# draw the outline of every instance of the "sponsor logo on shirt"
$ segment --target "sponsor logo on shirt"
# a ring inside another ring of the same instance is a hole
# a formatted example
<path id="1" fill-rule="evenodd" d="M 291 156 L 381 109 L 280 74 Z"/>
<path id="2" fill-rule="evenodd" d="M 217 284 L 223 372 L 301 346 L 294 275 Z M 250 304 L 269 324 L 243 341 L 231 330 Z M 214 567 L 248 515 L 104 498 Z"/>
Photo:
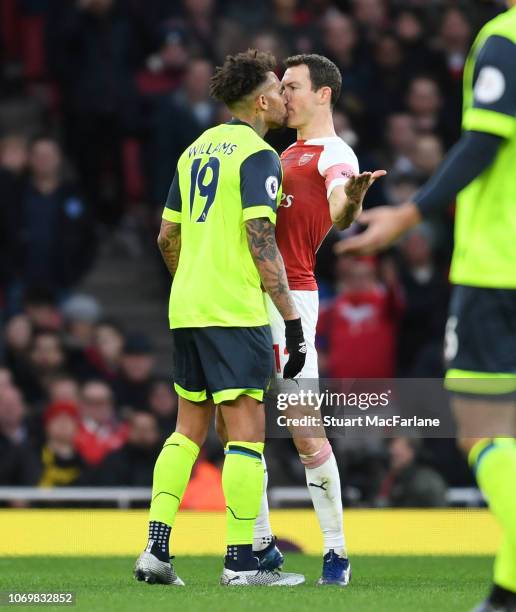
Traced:
<path id="1" fill-rule="evenodd" d="M 281 199 L 280 206 L 287 208 L 293 205 L 294 196 L 289 194 L 283 193 Z"/>

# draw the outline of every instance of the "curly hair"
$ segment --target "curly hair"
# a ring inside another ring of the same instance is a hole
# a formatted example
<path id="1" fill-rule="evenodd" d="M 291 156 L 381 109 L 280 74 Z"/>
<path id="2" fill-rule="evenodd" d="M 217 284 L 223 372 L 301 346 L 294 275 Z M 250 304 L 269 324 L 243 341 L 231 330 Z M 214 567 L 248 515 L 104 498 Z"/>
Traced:
<path id="1" fill-rule="evenodd" d="M 245 52 L 227 56 L 223 65 L 217 67 L 210 81 L 210 95 L 215 99 L 231 107 L 251 93 L 266 80 L 267 73 L 274 70 L 276 63 L 274 56 L 268 52 L 261 52 L 254 49 L 250 49 Z"/>

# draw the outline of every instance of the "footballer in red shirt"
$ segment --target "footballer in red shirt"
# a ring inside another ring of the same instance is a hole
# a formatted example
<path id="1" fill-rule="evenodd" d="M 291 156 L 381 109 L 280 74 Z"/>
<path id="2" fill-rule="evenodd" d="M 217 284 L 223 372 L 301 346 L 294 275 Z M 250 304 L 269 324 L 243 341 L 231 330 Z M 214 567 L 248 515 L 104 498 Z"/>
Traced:
<path id="1" fill-rule="evenodd" d="M 283 197 L 277 214 L 276 233 L 277 243 L 285 264 L 291 294 L 301 318 L 307 352 L 305 365 L 299 376 L 310 389 L 318 375 L 317 353 L 315 347 L 315 337 L 318 314 L 318 290 L 314 272 L 317 251 L 333 224 L 339 229 L 346 229 L 360 213 L 365 194 L 374 181 L 384 175 L 386 171 L 360 173 L 357 157 L 351 148 L 336 134 L 333 123 L 332 110 L 340 94 L 341 76 L 335 64 L 325 57 L 312 54 L 289 57 L 285 63 L 287 67 L 282 83 L 288 114 L 288 126 L 297 129 L 297 141 L 281 154 L 283 173 Z M 292 428 L 293 439 L 305 468 L 307 484 L 323 535 L 324 545 L 323 573 L 318 583 L 345 586 L 350 582 L 351 570 L 347 554 L 343 529 L 341 489 L 338 468 L 329 442 L 322 427 L 315 438 L 302 437 Z M 256 522 L 253 547 L 261 557 L 270 557 L 270 569 L 274 569 L 281 556 L 272 539 L 265 494 L 261 510 Z M 266 298 L 275 352 L 277 374 L 279 378 L 288 358 L 285 343 L 285 323 L 271 300 Z M 262 566 L 266 566 L 268 560 L 261 558 Z M 265 544 L 269 550 L 264 555 Z"/>

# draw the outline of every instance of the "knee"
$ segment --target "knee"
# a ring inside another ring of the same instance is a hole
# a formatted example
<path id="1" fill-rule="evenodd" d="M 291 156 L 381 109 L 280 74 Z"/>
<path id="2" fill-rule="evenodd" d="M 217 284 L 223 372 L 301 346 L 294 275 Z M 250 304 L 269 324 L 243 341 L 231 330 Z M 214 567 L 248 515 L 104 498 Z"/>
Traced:
<path id="1" fill-rule="evenodd" d="M 179 423 L 176 428 L 176 432 L 183 435 L 192 441 L 200 448 L 202 447 L 206 439 L 208 431 L 208 427 L 204 426 L 196 425 L 188 423 Z"/>
<path id="2" fill-rule="evenodd" d="M 326 438 L 294 438 L 294 443 L 298 452 L 300 456 L 312 456 L 320 452 L 326 444 L 330 445 L 329 444 Z"/>

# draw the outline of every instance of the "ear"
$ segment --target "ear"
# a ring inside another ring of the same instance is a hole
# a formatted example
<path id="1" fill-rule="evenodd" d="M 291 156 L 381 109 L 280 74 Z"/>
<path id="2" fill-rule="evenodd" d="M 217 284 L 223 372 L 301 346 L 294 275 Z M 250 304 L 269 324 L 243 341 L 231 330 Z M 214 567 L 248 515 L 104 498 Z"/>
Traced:
<path id="1" fill-rule="evenodd" d="M 267 110 L 268 106 L 268 102 L 266 96 L 262 94 L 261 94 L 257 96 L 256 101 L 256 106 L 257 110 L 262 111 Z"/>
<path id="2" fill-rule="evenodd" d="M 324 86 L 322 87 L 321 87 L 318 93 L 319 93 L 319 98 L 321 103 L 324 104 L 331 104 L 332 89 L 328 86 Z"/>

